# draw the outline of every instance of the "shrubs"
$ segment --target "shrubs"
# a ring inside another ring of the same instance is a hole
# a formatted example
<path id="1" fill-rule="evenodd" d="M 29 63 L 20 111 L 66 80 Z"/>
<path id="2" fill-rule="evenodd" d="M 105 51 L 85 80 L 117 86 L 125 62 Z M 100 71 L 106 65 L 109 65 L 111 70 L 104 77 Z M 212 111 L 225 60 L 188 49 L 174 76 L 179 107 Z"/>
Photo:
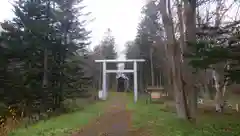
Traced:
<path id="1" fill-rule="evenodd" d="M 13 118 L 9 118 L 11 117 L 7 118 L 5 122 L 0 125 L 0 135 L 3 136 L 8 136 L 9 132 L 10 132 L 19 126 L 20 122 L 19 124 L 19 121 Z"/>
<path id="2" fill-rule="evenodd" d="M 0 124 L 0 136 L 7 136 L 9 132 L 10 132 L 15 129 L 15 128 L 19 126 L 20 122 L 19 124 L 20 121 L 16 118 L 16 112 L 13 108 L 9 107 L 8 108 L 2 105 L 1 104 L 1 109 Z"/>
<path id="3" fill-rule="evenodd" d="M 94 101 L 89 98 L 80 98 L 76 99 L 67 99 L 63 101 L 60 108 L 54 111 L 52 109 L 48 109 L 46 112 L 34 113 L 31 114 L 24 117 L 21 117 L 21 113 L 18 113 L 16 112 L 17 110 L 13 108 L 5 106 L 5 105 L 0 103 L 0 110 L 1 108 L 0 115 L 0 136 L 7 136 L 7 134 L 15 129 L 21 125 L 21 126 L 26 127 L 37 122 L 41 120 L 47 120 L 51 117 L 59 115 L 64 113 L 78 111 L 78 110 L 82 110 L 91 103 Z"/>
<path id="4" fill-rule="evenodd" d="M 203 105 L 199 108 L 197 123 L 195 124 L 185 121 L 181 119 L 178 119 L 175 113 L 175 107 L 174 102 L 167 102 L 163 104 L 145 104 L 143 100 L 139 99 L 138 103 L 129 103 L 129 107 L 132 112 L 132 116 L 133 124 L 134 128 L 137 129 L 146 128 L 152 136 L 240 136 L 240 128 L 239 121 L 240 117 L 239 113 L 235 112 L 227 111 L 227 109 L 224 113 L 216 113 L 214 109 L 214 105 L 207 107 Z"/>
<path id="5" fill-rule="evenodd" d="M 78 110 L 82 110 L 93 101 L 90 100 L 88 99 L 67 99 L 63 101 L 62 104 L 63 108 L 65 112 L 73 112 Z"/>
<path id="6" fill-rule="evenodd" d="M 62 102 L 63 110 L 66 112 L 73 112 L 77 110 L 82 110 L 83 108 L 84 107 L 80 105 L 82 104 L 78 104 L 77 101 L 78 100 L 69 99 L 67 99 Z"/>

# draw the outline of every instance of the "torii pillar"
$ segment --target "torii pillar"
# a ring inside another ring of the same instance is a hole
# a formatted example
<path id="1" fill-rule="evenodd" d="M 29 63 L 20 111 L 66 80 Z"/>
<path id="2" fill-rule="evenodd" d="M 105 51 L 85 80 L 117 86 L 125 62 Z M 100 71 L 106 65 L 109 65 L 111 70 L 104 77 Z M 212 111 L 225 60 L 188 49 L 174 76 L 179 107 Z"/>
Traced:
<path id="1" fill-rule="evenodd" d="M 95 60 L 95 62 L 102 63 L 103 77 L 101 78 L 103 78 L 102 82 L 103 98 L 105 100 L 107 99 L 107 95 L 106 80 L 106 74 L 109 73 L 133 73 L 134 75 L 134 102 L 137 102 L 138 96 L 138 90 L 137 73 L 137 63 L 139 62 L 143 62 L 146 60 L 142 59 L 130 59 L 128 60 Z M 106 68 L 106 64 L 109 63 L 123 63 L 126 62 L 133 62 L 133 69 L 122 70 L 118 69 L 119 70 L 107 70 Z"/>

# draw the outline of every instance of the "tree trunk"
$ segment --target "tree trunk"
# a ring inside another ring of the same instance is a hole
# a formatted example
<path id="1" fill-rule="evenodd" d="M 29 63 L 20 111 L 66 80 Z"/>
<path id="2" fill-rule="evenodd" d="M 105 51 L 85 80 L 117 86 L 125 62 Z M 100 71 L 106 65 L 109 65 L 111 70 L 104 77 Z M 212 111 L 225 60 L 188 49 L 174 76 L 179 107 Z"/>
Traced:
<path id="1" fill-rule="evenodd" d="M 210 99 L 212 98 L 211 95 L 210 91 L 207 84 L 204 83 L 203 85 L 204 87 L 204 98 L 211 100 Z"/>
<path id="2" fill-rule="evenodd" d="M 43 80 L 42 87 L 45 88 L 47 87 L 48 83 L 48 79 L 47 75 L 48 69 L 48 51 L 45 47 L 44 54 L 44 69 Z"/>
<path id="3" fill-rule="evenodd" d="M 219 73 L 216 72 L 218 71 L 213 70 L 213 78 L 215 82 L 214 81 L 215 86 L 214 84 L 216 90 L 215 99 L 215 110 L 218 112 L 223 112 L 224 104 L 223 90 L 222 90 L 220 81 L 220 77 Z M 218 0 L 217 3 L 215 13 L 215 27 L 219 27 L 221 24 L 221 12 L 223 8 L 223 3 L 222 5 L 223 0 Z"/>
<path id="4" fill-rule="evenodd" d="M 168 95 L 169 97 L 174 99 L 174 96 L 172 84 L 172 74 L 171 65 L 169 61 L 169 60 L 168 56 L 169 57 L 167 53 L 165 53 L 164 67 L 163 67 L 164 69 L 162 70 L 167 72 L 162 73 L 163 77 L 162 80 L 164 80 L 164 84 L 163 84 L 165 89 L 168 93 Z M 167 44 L 166 46 L 164 43 L 164 48 L 165 52 L 168 52 Z"/>
<path id="5" fill-rule="evenodd" d="M 142 71 L 143 67 L 141 67 L 143 66 L 139 67 L 139 81 L 137 81 L 141 84 L 139 84 L 139 88 L 141 92 L 144 92 L 145 88 L 144 89 L 143 78 L 143 69 Z"/>
<path id="6" fill-rule="evenodd" d="M 215 102 L 215 108 L 217 112 L 223 112 L 224 103 L 223 98 L 223 97 L 221 89 L 220 89 L 216 91 L 215 100 L 216 104 Z"/>
<path id="7" fill-rule="evenodd" d="M 99 64 L 100 67 L 99 72 L 99 78 L 98 82 L 99 90 L 102 90 L 103 88 L 102 84 L 103 80 L 102 82 L 102 75 L 103 77 L 102 72 L 102 66 L 100 62 L 100 66 Z"/>
<path id="8" fill-rule="evenodd" d="M 166 0 L 161 0 L 159 4 L 160 11 L 162 16 L 162 19 L 167 38 L 167 45 L 166 49 L 168 58 L 171 65 L 171 72 L 173 79 L 172 77 L 173 88 L 175 96 L 176 106 L 177 114 L 179 118 L 187 119 L 188 118 L 187 105 L 185 99 L 183 87 L 181 79 L 181 68 L 179 64 L 180 64 L 180 57 L 179 55 L 181 51 L 180 52 L 180 48 L 177 44 L 175 36 L 173 24 L 171 11 L 170 6 L 170 0 L 168 2 L 168 4 Z"/>
<path id="9" fill-rule="evenodd" d="M 205 70 L 201 70 L 200 73 L 200 81 L 203 87 L 204 92 L 203 90 L 203 96 L 205 99 L 209 99 L 210 100 L 211 99 L 211 95 L 210 90 L 208 85 L 209 83 L 209 76 L 207 75 L 207 71 Z"/>
<path id="10" fill-rule="evenodd" d="M 222 90 L 220 86 L 220 81 L 218 73 L 214 70 L 213 71 L 212 75 L 213 73 L 214 85 L 216 90 L 215 99 L 215 110 L 218 112 L 222 112 L 223 110 L 223 94 Z"/>
<path id="11" fill-rule="evenodd" d="M 186 30 L 185 35 L 186 33 L 186 45 L 191 44 L 195 44 L 196 40 L 196 0 L 190 0 L 192 1 L 186 0 L 184 2 L 185 26 Z M 192 67 L 188 65 L 189 61 L 190 60 L 186 59 L 184 60 L 187 72 L 186 70 L 185 72 L 185 82 L 187 83 L 186 86 L 187 87 L 186 90 L 188 91 L 189 95 L 189 107 L 191 118 L 195 120 L 196 119 L 197 109 L 197 92 L 194 87 L 194 82 L 195 82 L 193 74 L 193 69 Z M 186 52 L 191 52 L 191 48 L 190 50 L 187 46 L 184 50 Z"/>
<path id="12" fill-rule="evenodd" d="M 154 78 L 155 80 L 154 75 L 153 62 L 153 55 L 152 57 L 153 52 L 153 48 L 151 46 L 150 51 L 150 56 L 151 70 L 151 86 L 155 86 L 155 83 Z"/>
<path id="13" fill-rule="evenodd" d="M 172 72 L 170 65 L 169 67 L 169 63 L 166 64 L 167 66 L 166 70 L 167 68 L 167 73 L 165 77 L 166 77 L 165 80 L 166 78 L 166 82 L 167 84 L 166 83 L 168 95 L 170 98 L 174 98 L 174 91 L 172 85 L 172 74 L 171 70 Z"/>

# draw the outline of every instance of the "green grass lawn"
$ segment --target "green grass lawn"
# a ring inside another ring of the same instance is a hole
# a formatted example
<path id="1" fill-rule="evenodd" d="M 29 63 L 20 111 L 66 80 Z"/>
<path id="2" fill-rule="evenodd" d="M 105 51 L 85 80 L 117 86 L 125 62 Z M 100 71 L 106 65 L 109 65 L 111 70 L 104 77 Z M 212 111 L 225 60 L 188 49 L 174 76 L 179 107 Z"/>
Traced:
<path id="1" fill-rule="evenodd" d="M 132 110 L 133 118 L 133 127 L 136 129 L 144 129 L 152 136 L 240 136 L 240 120 L 239 116 L 231 115 L 220 115 L 216 113 L 210 114 L 202 115 L 198 117 L 197 125 L 192 124 L 188 122 L 177 118 L 175 113 L 171 112 L 163 111 L 165 105 L 161 104 L 146 104 L 145 98 L 140 98 L 137 104 L 135 104 L 131 101 L 129 101 L 128 108 Z M 133 96 L 129 96 L 129 100 L 131 100 Z"/>
<path id="2" fill-rule="evenodd" d="M 11 133 L 9 136 L 66 136 L 70 135 L 73 131 L 79 130 L 81 126 L 85 125 L 90 121 L 95 118 L 103 112 L 103 107 L 108 103 L 106 102 L 100 102 L 90 105 L 83 110 L 67 114 L 52 118 L 49 120 L 45 121 L 41 121 L 38 123 L 28 127 L 29 128 L 20 128 Z"/>
<path id="3" fill-rule="evenodd" d="M 146 104 L 146 97 L 140 97 L 138 102 L 134 104 L 132 94 L 127 94 L 127 95 L 129 101 L 127 105 L 128 109 L 132 110 L 133 129 L 140 129 L 145 131 L 151 136 L 240 136 L 240 130 L 239 113 L 234 115 L 225 115 L 213 113 L 209 114 L 204 114 L 198 117 L 198 120 L 196 126 L 186 121 L 178 119 L 175 114 L 176 113 L 166 111 L 163 104 Z M 27 128 L 20 128 L 10 134 L 9 136 L 68 136 L 74 131 L 78 130 L 85 125 L 90 121 L 95 118 L 102 113 L 104 108 L 107 104 L 111 104 L 107 101 L 105 102 L 100 102 L 89 106 L 83 110 L 59 116 L 51 119 L 47 121 L 42 121 Z M 110 96 L 119 95 L 118 93 L 109 93 Z"/>

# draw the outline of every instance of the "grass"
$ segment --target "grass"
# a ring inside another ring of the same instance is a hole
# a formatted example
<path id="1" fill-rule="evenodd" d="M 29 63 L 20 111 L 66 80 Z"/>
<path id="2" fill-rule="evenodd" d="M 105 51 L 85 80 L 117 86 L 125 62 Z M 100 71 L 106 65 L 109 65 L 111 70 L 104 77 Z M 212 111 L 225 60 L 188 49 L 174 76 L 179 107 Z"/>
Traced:
<path id="1" fill-rule="evenodd" d="M 144 129 L 152 136 L 240 136 L 240 127 L 239 116 L 218 114 L 217 113 L 205 114 L 199 115 L 198 120 L 196 125 L 190 123 L 186 121 L 178 119 L 175 113 L 162 110 L 165 109 L 164 104 L 146 104 L 145 98 L 140 98 L 138 102 L 135 104 L 131 101 L 129 102 L 128 107 L 132 112 L 133 116 L 133 127 L 136 129 Z M 130 100 L 132 99 L 132 95 L 129 99 Z"/>
<path id="2" fill-rule="evenodd" d="M 90 121 L 98 116 L 103 112 L 103 107 L 108 103 L 104 102 L 98 102 L 87 107 L 83 110 L 67 114 L 52 118 L 49 120 L 45 121 L 41 121 L 27 128 L 21 128 L 17 129 L 8 135 L 11 136 L 67 136 L 71 134 L 73 132 L 80 129 L 80 127 L 84 126 L 85 125 Z"/>
<path id="3" fill-rule="evenodd" d="M 133 94 L 127 94 L 127 97 L 129 97 L 127 108 L 133 111 L 132 114 L 133 128 L 136 130 L 140 130 L 149 133 L 145 136 L 151 135 L 150 136 L 240 136 L 240 124 L 239 120 L 240 118 L 238 114 L 230 115 L 219 114 L 213 113 L 204 113 L 199 116 L 196 125 L 190 123 L 186 121 L 178 119 L 175 113 L 168 111 L 164 104 L 146 104 L 146 97 L 141 95 L 137 103 L 133 102 Z M 74 131 L 79 130 L 82 126 L 86 125 L 89 121 L 95 118 L 103 112 L 103 108 L 110 102 L 100 102 L 95 104 L 91 105 L 83 110 L 67 114 L 57 117 L 51 119 L 46 121 L 42 121 L 27 128 L 20 128 L 11 133 L 9 136 L 69 136 Z M 110 96 L 119 95 L 118 93 L 109 93 Z"/>

